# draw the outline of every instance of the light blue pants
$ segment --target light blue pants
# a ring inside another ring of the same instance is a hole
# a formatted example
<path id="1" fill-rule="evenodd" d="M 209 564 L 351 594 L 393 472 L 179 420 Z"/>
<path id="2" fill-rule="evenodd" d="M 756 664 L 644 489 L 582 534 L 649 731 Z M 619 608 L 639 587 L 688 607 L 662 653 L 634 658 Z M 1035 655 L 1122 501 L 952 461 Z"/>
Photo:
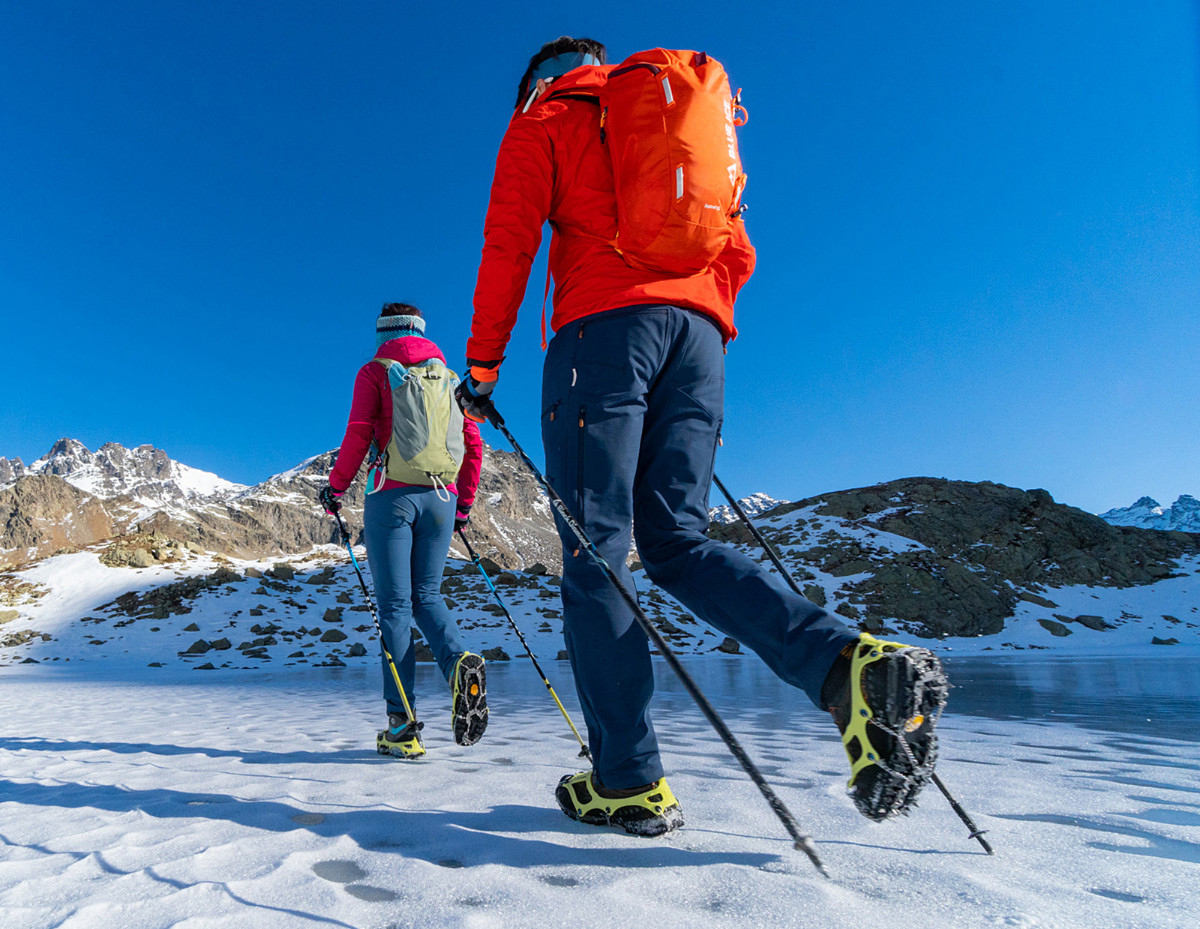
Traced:
<path id="1" fill-rule="evenodd" d="M 456 498 L 440 499 L 433 488 L 401 487 L 369 494 L 365 501 L 364 536 L 385 646 L 392 655 L 409 702 L 414 706 L 415 656 L 411 624 L 414 620 L 429 646 L 444 678 L 448 680 L 460 655 L 464 652 L 441 592 L 443 573 L 454 528 Z M 384 695 L 389 713 L 406 713 L 386 658 L 382 658 Z"/>

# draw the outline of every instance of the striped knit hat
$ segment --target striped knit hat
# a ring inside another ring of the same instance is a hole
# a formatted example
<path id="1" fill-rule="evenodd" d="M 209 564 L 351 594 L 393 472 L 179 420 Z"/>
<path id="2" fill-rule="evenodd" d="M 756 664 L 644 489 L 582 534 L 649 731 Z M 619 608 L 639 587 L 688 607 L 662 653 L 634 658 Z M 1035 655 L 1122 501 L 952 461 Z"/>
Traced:
<path id="1" fill-rule="evenodd" d="M 377 347 L 390 340 L 407 336 L 423 336 L 425 329 L 425 321 L 418 310 L 414 306 L 415 315 L 397 315 L 379 316 L 376 323 Z"/>

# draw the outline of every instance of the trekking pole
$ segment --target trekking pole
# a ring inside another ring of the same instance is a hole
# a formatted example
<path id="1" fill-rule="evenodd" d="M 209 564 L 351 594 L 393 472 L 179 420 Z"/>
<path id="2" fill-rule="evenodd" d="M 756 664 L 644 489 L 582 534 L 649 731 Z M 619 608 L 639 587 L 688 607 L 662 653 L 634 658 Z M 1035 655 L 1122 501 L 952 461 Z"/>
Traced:
<path id="1" fill-rule="evenodd" d="M 804 596 L 798 585 L 773 549 L 755 526 L 743 509 L 714 472 L 712 479 L 736 513 L 768 555 L 778 571 L 797 594 Z M 966 811 L 950 793 L 935 771 L 931 776 L 934 783 L 949 802 L 953 810 L 970 831 L 969 839 L 976 839 L 989 855 L 994 855 L 993 849 L 982 835 L 988 830 L 980 830 Z"/>
<path id="2" fill-rule="evenodd" d="M 762 794 L 792 839 L 794 848 L 804 852 L 823 877 L 830 877 L 816 850 L 812 838 L 801 831 L 793 815 L 767 782 L 753 761 L 681 663 L 679 659 L 639 605 L 634 596 L 624 586 L 581 526 L 572 515 L 564 502 L 506 427 L 503 419 L 493 405 L 486 417 L 505 437 L 548 496 L 551 504 L 582 546 L 593 558 L 628 606 L 642 629 L 678 677 L 703 714 Z"/>
<path id="3" fill-rule="evenodd" d="M 468 540 L 463 529 L 459 528 L 457 532 L 466 548 L 468 554 L 487 584 L 513 630 L 516 634 L 541 679 L 580 745 L 581 749 L 579 756 L 591 760 L 591 754 L 554 689 L 544 673 L 530 647 L 499 594 L 493 582 L 484 568 L 479 557 Z"/>
<path id="4" fill-rule="evenodd" d="M 368 590 L 360 567 L 352 547 L 350 534 L 343 520 L 339 511 L 334 511 L 341 535 L 350 557 L 379 636 L 382 651 L 391 673 L 410 723 L 414 725 L 418 722 L 401 681 L 392 656 L 386 646 L 383 632 L 379 622 L 375 606 Z"/>

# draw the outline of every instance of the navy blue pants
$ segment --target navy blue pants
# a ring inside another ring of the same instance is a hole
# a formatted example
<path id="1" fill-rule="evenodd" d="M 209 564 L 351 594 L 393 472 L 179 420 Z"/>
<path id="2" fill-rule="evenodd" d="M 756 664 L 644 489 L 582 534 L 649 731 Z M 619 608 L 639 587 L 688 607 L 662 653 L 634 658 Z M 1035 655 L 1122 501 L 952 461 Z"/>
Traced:
<path id="1" fill-rule="evenodd" d="M 634 589 L 626 563 L 632 532 L 648 576 L 703 620 L 756 652 L 779 677 L 799 688 L 819 706 L 820 689 L 838 651 L 858 637 L 838 619 L 792 591 L 782 579 L 734 548 L 706 538 L 708 496 L 723 413 L 724 361 L 722 336 L 714 323 L 700 313 L 671 306 L 638 306 L 597 314 L 563 326 L 550 343 L 544 365 L 542 426 L 547 478 L 629 591 Z M 580 548 L 568 526 L 558 520 L 564 548 L 563 601 L 565 638 L 597 773 L 603 784 L 616 789 L 643 785 L 664 775 L 649 710 L 654 685 L 647 639 L 629 609 L 591 557 Z"/>
<path id="2" fill-rule="evenodd" d="M 444 677 L 448 680 L 463 650 L 457 635 L 457 630 L 441 595 L 443 572 L 454 527 L 456 498 L 440 499 L 433 488 L 401 487 L 368 494 L 365 504 L 364 535 L 380 621 L 387 649 L 391 652 L 409 702 L 414 706 L 415 657 L 411 625 L 414 620 L 425 638 Z M 406 713 L 386 658 L 382 658 L 384 695 L 389 713 Z"/>

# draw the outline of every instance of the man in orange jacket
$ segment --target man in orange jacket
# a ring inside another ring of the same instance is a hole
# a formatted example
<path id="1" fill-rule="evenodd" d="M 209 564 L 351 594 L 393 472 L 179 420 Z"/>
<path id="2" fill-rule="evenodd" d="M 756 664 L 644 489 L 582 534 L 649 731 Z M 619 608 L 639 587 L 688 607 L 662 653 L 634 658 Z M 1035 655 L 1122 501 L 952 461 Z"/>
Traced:
<path id="1" fill-rule="evenodd" d="M 605 64 L 605 47 L 593 40 L 561 37 L 536 53 L 519 85 L 515 112 L 500 147 L 487 215 L 467 357 L 470 370 L 460 398 L 468 415 L 483 420 L 547 220 L 553 229 L 548 262 L 555 281 L 551 340 L 544 363 L 542 421 L 547 478 L 629 591 L 634 585 L 626 564 L 632 530 L 648 576 L 704 620 L 757 652 L 780 677 L 802 690 L 846 731 L 854 704 L 902 650 L 868 660 L 859 654 L 863 641 L 837 618 L 791 591 L 780 579 L 737 550 L 706 538 L 708 494 L 723 415 L 725 345 L 735 337 L 733 302 L 754 268 L 754 252 L 740 218 L 733 221 L 729 242 L 705 270 L 687 275 L 632 267 L 614 247 L 618 217 L 612 158 L 602 142 L 600 108 L 592 96 L 547 92 L 557 80 L 561 89 Z M 594 770 L 562 778 L 555 795 L 565 814 L 588 824 L 615 825 L 639 835 L 659 835 L 683 823 L 680 808 L 665 779 L 649 711 L 654 679 L 646 636 L 599 566 L 577 548 L 571 531 L 559 520 L 564 547 L 563 601 L 564 634 L 594 758 Z M 855 801 L 866 815 L 879 819 L 906 810 L 923 780 L 912 776 L 897 784 L 864 754 L 860 732 L 853 779 Z M 932 772 L 934 712 L 904 739 L 874 732 L 865 752 L 901 766 L 904 742 Z M 900 705 L 907 694 L 877 696 L 871 710 L 903 710 L 907 720 L 916 709 Z"/>

